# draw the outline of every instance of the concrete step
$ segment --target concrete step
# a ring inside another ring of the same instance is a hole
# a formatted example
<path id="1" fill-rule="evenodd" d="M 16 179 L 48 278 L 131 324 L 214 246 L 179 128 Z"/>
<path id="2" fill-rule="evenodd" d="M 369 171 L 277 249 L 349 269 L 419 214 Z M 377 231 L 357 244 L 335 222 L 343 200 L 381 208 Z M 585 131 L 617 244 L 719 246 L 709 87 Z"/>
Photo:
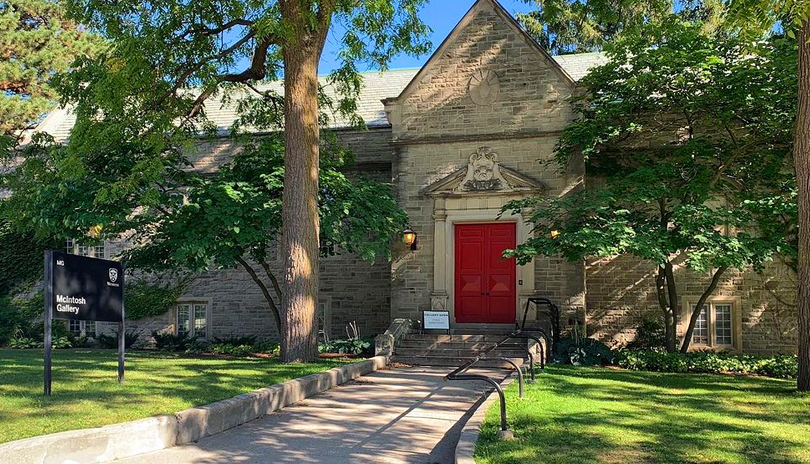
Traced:
<path id="1" fill-rule="evenodd" d="M 400 356 L 425 356 L 447 358 L 472 358 L 478 356 L 482 352 L 477 350 L 461 349 L 451 349 L 443 347 L 427 349 L 423 348 L 396 347 L 394 353 Z M 519 349 L 506 349 L 502 347 L 487 354 L 487 356 L 496 356 L 514 358 L 523 358 L 527 356 L 525 350 Z"/>
<path id="2" fill-rule="evenodd" d="M 422 366 L 435 366 L 458 367 L 467 362 L 471 361 L 473 357 L 455 358 L 450 358 L 431 356 L 406 356 L 394 355 L 393 361 L 411 365 Z M 498 360 L 482 360 L 475 364 L 476 367 L 492 367 L 513 369 L 512 365 L 506 362 Z M 522 366 L 524 362 L 522 358 L 513 358 L 512 360 L 518 364 L 518 366 Z"/>
<path id="3" fill-rule="evenodd" d="M 426 349 L 439 348 L 448 349 L 471 350 L 481 351 L 492 348 L 497 342 L 486 342 L 464 341 L 444 342 L 420 340 L 403 340 L 396 346 L 406 348 L 417 348 Z M 501 347 L 513 349 L 520 349 L 528 345 L 524 341 L 517 340 L 504 343 Z"/>
<path id="4" fill-rule="evenodd" d="M 442 334 L 407 334 L 403 336 L 402 341 L 412 341 L 437 342 L 475 342 L 496 343 L 501 341 L 509 334 L 500 335 L 468 334 L 454 334 L 450 335 Z"/>

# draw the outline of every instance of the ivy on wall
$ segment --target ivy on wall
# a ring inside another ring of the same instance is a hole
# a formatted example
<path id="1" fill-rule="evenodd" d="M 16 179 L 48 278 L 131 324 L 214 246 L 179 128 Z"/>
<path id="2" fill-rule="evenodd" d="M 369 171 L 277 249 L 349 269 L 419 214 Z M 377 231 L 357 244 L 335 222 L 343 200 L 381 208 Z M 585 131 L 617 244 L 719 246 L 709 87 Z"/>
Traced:
<path id="1" fill-rule="evenodd" d="M 33 234 L 21 233 L 15 230 L 7 220 L 0 218 L 0 297 L 12 294 L 16 287 L 25 284 L 30 284 L 41 278 L 43 271 L 43 254 L 46 249 L 58 247 L 58 243 L 54 240 L 44 240 L 35 238 Z"/>
<path id="2" fill-rule="evenodd" d="M 126 283 L 125 292 L 125 316 L 127 320 L 136 320 L 145 318 L 158 316 L 167 312 L 177 301 L 183 292 L 185 287 L 185 283 L 173 284 L 167 284 L 155 283 L 144 280 L 133 280 Z"/>

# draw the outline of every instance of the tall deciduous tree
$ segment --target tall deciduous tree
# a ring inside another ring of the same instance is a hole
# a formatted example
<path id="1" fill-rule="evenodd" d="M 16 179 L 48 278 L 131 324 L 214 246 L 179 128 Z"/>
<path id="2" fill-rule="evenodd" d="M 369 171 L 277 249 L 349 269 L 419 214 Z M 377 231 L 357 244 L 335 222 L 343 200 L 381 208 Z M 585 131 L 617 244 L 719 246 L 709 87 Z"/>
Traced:
<path id="1" fill-rule="evenodd" d="M 640 32 L 645 28 L 667 18 L 674 13 L 687 20 L 700 21 L 705 29 L 713 29 L 718 24 L 722 10 L 722 0 L 692 0 L 681 2 L 667 0 L 523 0 L 537 7 L 533 12 L 517 14 L 517 18 L 532 36 L 547 50 L 555 54 L 575 53 L 601 51 L 606 45 L 628 31 Z"/>
<path id="2" fill-rule="evenodd" d="M 118 149 L 137 141 L 145 176 L 164 178 L 164 186 L 172 184 L 166 158 L 182 158 L 182 149 L 190 138 L 211 127 L 204 116 L 212 98 L 238 100 L 244 126 L 256 130 L 284 130 L 286 152 L 283 197 L 281 252 L 285 260 L 281 309 L 282 357 L 285 361 L 312 361 L 316 355 L 316 303 L 320 224 L 318 215 L 319 129 L 319 97 L 318 66 L 330 29 L 339 34 L 341 65 L 330 77 L 340 96 L 333 104 L 337 113 L 352 115 L 356 106 L 354 100 L 362 83 L 357 71 L 361 63 L 383 68 L 396 53 L 426 53 L 428 28 L 419 20 L 418 10 L 425 0 L 268 0 L 249 2 L 238 0 L 205 0 L 190 2 L 171 0 L 147 0 L 139 3 L 98 0 L 69 0 L 70 9 L 79 22 L 99 31 L 113 44 L 110 52 L 94 60 L 84 60 L 59 83 L 63 98 L 75 106 L 78 119 L 69 144 L 74 161 L 81 166 L 82 153 Z M 98 199 L 103 202 L 130 190 L 132 179 L 115 179 L 106 189 L 112 196 Z M 261 82 L 283 76 L 284 92 L 268 91 Z"/>
<path id="3" fill-rule="evenodd" d="M 10 0 L 0 2 L 0 135 L 11 139 L 7 143 L 18 137 L 23 130 L 32 128 L 56 102 L 56 92 L 47 84 L 55 73 L 65 71 L 77 56 L 91 54 L 101 46 L 99 38 L 88 33 L 66 17 L 63 5 L 53 0 Z"/>
<path id="4" fill-rule="evenodd" d="M 742 42 L 704 35 L 701 26 L 671 19 L 661 26 L 648 28 L 643 35 L 627 35 L 608 51 L 610 62 L 591 71 L 581 82 L 586 92 L 574 100 L 582 119 L 567 127 L 556 149 L 556 161 L 563 166 L 584 155 L 590 183 L 584 189 L 561 198 L 524 200 L 508 206 L 517 210 L 532 208 L 536 237 L 519 246 L 514 253 L 523 262 L 538 254 L 560 254 L 577 262 L 589 256 L 606 257 L 627 254 L 655 263 L 655 289 L 666 324 L 666 346 L 671 352 L 677 349 L 677 326 L 682 316 L 689 322 L 680 350 L 687 351 L 701 310 L 727 269 L 761 268 L 774 253 L 796 254 L 788 235 L 767 233 L 776 230 L 783 216 L 765 206 L 770 202 L 791 204 L 794 181 L 788 160 L 791 147 L 791 123 L 796 110 L 790 99 L 796 87 L 794 42 L 782 38 L 759 44 L 749 55 L 741 54 Z M 682 315 L 675 270 L 683 265 L 708 278 L 701 295 L 687 313 Z"/>
<path id="5" fill-rule="evenodd" d="M 798 36 L 798 111 L 795 123 L 794 163 L 798 189 L 798 294 L 797 299 L 799 344 L 798 342 L 799 365 L 797 381 L 799 391 L 810 391 L 810 2 L 805 0 L 786 1 L 782 0 L 731 0 L 730 5 L 730 24 L 734 30 L 741 30 L 745 33 L 764 34 L 768 35 L 779 29 L 786 31 L 789 35 Z"/>

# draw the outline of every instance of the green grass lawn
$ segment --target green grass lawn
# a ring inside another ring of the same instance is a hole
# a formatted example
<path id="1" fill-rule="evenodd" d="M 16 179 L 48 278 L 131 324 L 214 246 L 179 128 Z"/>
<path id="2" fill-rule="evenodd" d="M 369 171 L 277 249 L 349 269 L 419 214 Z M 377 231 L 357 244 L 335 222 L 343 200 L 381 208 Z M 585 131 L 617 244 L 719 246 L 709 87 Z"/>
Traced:
<path id="1" fill-rule="evenodd" d="M 218 359 L 191 358 L 167 353 L 127 352 L 125 385 L 117 384 L 117 352 L 113 350 L 54 350 L 53 355 L 53 395 L 49 398 L 43 396 L 43 350 L 0 350 L 0 443 L 48 433 L 99 426 L 178 411 L 228 398 L 242 393 L 334 367 L 346 361 L 323 361 L 309 365 L 283 364 L 274 360 L 250 358 Z"/>
<path id="2" fill-rule="evenodd" d="M 715 375 L 650 373 L 600 368 L 583 368 L 552 366 L 539 376 L 536 385 L 528 385 L 524 399 L 517 399 L 517 381 L 509 387 L 507 405 L 509 428 L 515 431 L 515 441 L 499 441 L 497 403 L 487 412 L 486 421 L 476 448 L 476 461 L 481 464 L 506 463 L 578 464 L 583 463 L 810 463 L 810 395 L 797 393 L 794 381 L 764 378 Z"/>

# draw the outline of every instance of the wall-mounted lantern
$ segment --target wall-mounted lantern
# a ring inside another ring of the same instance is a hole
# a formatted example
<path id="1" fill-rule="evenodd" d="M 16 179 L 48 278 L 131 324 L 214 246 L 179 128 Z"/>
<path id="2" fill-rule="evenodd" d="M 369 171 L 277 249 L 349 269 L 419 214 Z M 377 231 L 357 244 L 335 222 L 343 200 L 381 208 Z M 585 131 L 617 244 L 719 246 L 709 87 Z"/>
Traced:
<path id="1" fill-rule="evenodd" d="M 98 225 L 91 227 L 88 232 L 89 237 L 94 238 L 92 239 L 98 238 L 101 234 L 103 226 L 101 225 Z"/>
<path id="2" fill-rule="evenodd" d="M 416 232 L 409 227 L 403 231 L 403 240 L 406 245 L 410 247 L 411 250 L 417 250 L 417 240 L 418 238 Z"/>

